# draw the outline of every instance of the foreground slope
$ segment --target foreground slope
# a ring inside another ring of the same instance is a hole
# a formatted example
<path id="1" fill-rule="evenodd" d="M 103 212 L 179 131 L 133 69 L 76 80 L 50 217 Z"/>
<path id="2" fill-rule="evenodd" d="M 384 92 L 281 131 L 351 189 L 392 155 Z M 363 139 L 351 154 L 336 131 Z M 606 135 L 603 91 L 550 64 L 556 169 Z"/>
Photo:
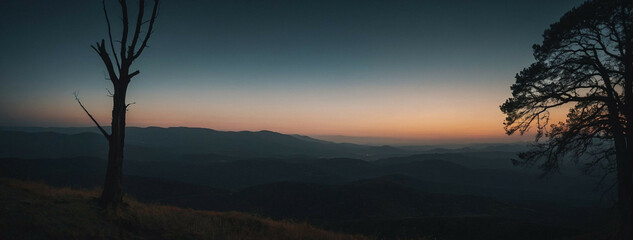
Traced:
<path id="1" fill-rule="evenodd" d="M 368 239 L 365 237 L 339 234 L 318 229 L 306 224 L 264 219 L 237 212 L 224 213 L 177 208 L 177 207 L 140 203 L 130 199 L 126 200 L 127 206 L 115 213 L 104 213 L 97 205 L 95 199 L 98 195 L 98 191 L 83 191 L 66 188 L 59 189 L 51 188 L 43 184 L 6 179 L 0 179 L 0 235 L 0 239 L 360 239 Z"/>

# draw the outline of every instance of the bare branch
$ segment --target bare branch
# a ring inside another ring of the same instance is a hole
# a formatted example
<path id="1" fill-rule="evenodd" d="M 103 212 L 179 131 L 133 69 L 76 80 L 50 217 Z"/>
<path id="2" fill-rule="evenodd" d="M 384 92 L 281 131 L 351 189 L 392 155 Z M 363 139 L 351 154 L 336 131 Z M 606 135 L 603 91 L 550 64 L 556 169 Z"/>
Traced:
<path id="1" fill-rule="evenodd" d="M 144 8 L 144 0 L 139 0 L 139 10 L 135 29 L 132 42 L 128 50 L 128 58 L 132 58 L 134 55 L 135 48 L 138 41 L 139 35 L 141 30 L 141 26 L 143 22 Z"/>
<path id="2" fill-rule="evenodd" d="M 111 30 L 111 26 L 105 3 L 105 0 L 102 0 L 103 9 L 105 16 L 106 21 L 107 23 L 109 39 L 110 44 L 112 52 L 114 55 L 115 60 L 119 71 L 121 70 L 121 66 L 118 59 L 113 43 L 113 40 Z"/>
<path id="3" fill-rule="evenodd" d="M 138 70 L 135 71 L 129 74 L 129 77 L 130 79 L 139 74 L 141 72 Z"/>
<path id="4" fill-rule="evenodd" d="M 130 61 L 126 56 L 126 48 L 129 24 L 128 23 L 128 18 L 127 5 L 126 0 L 119 0 L 119 2 L 121 6 L 122 12 L 123 30 L 122 34 L 121 43 L 120 56 L 123 63 L 123 65 L 128 66 L 129 62 Z"/>
<path id="5" fill-rule="evenodd" d="M 96 125 L 106 139 L 110 140 L 110 134 L 107 133 L 100 125 L 97 121 L 88 111 L 83 105 L 80 100 L 76 91 L 72 94 L 74 95 L 76 100 L 84 111 Z"/>
<path id="6" fill-rule="evenodd" d="M 118 78 L 115 71 L 111 60 L 105 48 L 105 41 L 106 40 L 102 39 L 101 43 L 96 43 L 95 45 L 91 45 L 91 48 L 95 50 L 95 52 L 99 55 L 106 66 L 107 71 L 110 76 L 110 80 L 116 85 L 118 81 Z"/>
<path id="7" fill-rule="evenodd" d="M 158 10 L 159 0 L 154 0 L 154 4 L 151 17 L 150 20 L 150 24 L 148 28 L 148 30 L 144 39 L 142 43 L 137 52 L 132 59 L 134 59 L 138 58 L 147 45 L 147 43 L 153 31 L 153 27 L 156 19 Z"/>
<path id="8" fill-rule="evenodd" d="M 126 107 L 126 111 L 129 111 L 129 107 L 132 105 L 136 104 L 136 102 L 133 102 L 126 104 L 125 109 Z"/>

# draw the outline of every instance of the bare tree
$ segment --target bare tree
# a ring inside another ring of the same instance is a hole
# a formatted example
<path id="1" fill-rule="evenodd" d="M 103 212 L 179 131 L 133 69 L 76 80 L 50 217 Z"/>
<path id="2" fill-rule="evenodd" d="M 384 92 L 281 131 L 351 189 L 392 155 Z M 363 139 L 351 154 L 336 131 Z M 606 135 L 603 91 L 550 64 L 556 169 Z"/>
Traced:
<path id="1" fill-rule="evenodd" d="M 617 174 L 620 239 L 632 240 L 633 198 L 632 174 L 633 170 L 633 124 L 628 123 L 633 120 L 633 0 L 590 0 L 565 14 L 559 21 L 553 24 L 544 32 L 542 44 L 533 46 L 536 62 L 516 75 L 516 83 L 511 87 L 513 96 L 500 107 L 506 115 L 505 128 L 508 135 L 518 131 L 522 134 L 532 127 L 537 127 L 536 143 L 532 149 L 519 155 L 520 159 L 514 163 L 528 165 L 538 164 L 544 171 L 556 171 L 563 159 L 570 158 L 577 162 L 583 156 L 589 156 L 594 160 L 585 167 L 607 166 Z M 549 110 L 563 107 L 574 106 L 569 109 L 566 121 L 549 125 Z M 538 141 L 544 137 L 547 141 Z"/>
<path id="2" fill-rule="evenodd" d="M 111 128 L 111 133 L 107 132 L 88 111 L 76 95 L 76 99 L 82 108 L 94 123 L 109 143 L 108 160 L 107 170 L 102 194 L 100 200 L 101 204 L 105 207 L 118 207 L 122 202 L 122 165 L 124 154 L 124 146 L 127 108 L 131 105 L 126 102 L 126 93 L 132 78 L 139 74 L 139 70 L 130 71 L 133 63 L 141 54 L 146 47 L 152 33 L 158 12 L 159 0 L 154 0 L 149 20 L 144 20 L 145 6 L 145 0 L 139 0 L 138 11 L 135 23 L 130 30 L 127 0 L 118 0 L 122 15 L 122 28 L 121 39 L 117 42 L 118 50 L 112 36 L 112 29 L 105 2 L 102 3 L 108 30 L 108 46 L 106 46 L 105 38 L 90 47 L 99 55 L 105 66 L 114 90 L 111 94 L 113 101 Z M 108 52 L 108 47 L 110 48 L 114 61 Z"/>

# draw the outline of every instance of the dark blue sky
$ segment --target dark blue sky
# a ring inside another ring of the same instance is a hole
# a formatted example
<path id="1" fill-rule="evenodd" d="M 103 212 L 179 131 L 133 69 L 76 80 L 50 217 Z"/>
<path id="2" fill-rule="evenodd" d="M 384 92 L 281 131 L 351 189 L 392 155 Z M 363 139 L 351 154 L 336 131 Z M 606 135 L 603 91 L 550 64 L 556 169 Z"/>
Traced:
<path id="1" fill-rule="evenodd" d="M 136 102 L 128 117 L 130 125 L 194 126 L 228 130 L 269 130 L 298 134 L 367 136 L 436 141 L 504 139 L 501 123 L 504 117 L 497 108 L 509 94 L 514 74 L 531 63 L 531 45 L 540 42 L 542 31 L 582 0 L 546 1 L 223 1 L 182 1 L 166 0 L 161 3 L 159 19 L 149 47 L 135 66 L 142 72 L 131 85 L 128 95 L 131 102 Z M 106 95 L 108 86 L 100 60 L 89 46 L 107 35 L 100 1 L 56 1 L 6 0 L 0 2 L 1 53 L 0 68 L 0 125 L 17 126 L 83 126 L 91 124 L 74 101 L 72 93 L 77 90 L 87 106 L 105 125 L 109 122 L 110 100 Z M 115 1 L 109 1 L 108 6 L 113 24 L 119 24 L 120 14 Z M 115 30 L 115 39 L 121 35 Z"/>

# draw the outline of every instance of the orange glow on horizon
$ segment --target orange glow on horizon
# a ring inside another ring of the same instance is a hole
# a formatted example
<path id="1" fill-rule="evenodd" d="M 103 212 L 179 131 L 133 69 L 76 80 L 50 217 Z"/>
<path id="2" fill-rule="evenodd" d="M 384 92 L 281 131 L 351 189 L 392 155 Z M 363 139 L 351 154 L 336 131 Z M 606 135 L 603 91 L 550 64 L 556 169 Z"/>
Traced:
<path id="1" fill-rule="evenodd" d="M 282 133 L 315 136 L 337 136 L 389 138 L 414 141 L 423 140 L 448 142 L 455 140 L 484 141 L 515 141 L 519 139 L 529 141 L 531 137 L 506 136 L 502 124 L 505 117 L 497 107 L 504 99 L 503 94 L 488 94 L 474 86 L 467 90 L 450 89 L 453 95 L 448 96 L 444 93 L 450 90 L 424 88 L 414 85 L 393 87 L 385 86 L 365 87 L 361 89 L 328 89 L 311 92 L 291 93 L 282 96 L 278 93 L 253 89 L 234 93 L 223 90 L 202 90 L 190 94 L 153 91 L 130 94 L 131 100 L 138 103 L 131 106 L 127 120 L 127 126 L 190 127 L 199 127 L 225 131 L 253 131 L 268 130 Z M 34 99 L 8 110 L 25 126 L 92 126 L 92 123 L 70 95 L 63 99 Z M 101 96 L 87 95 L 81 100 L 104 127 L 110 124 L 111 99 Z M 567 109 L 560 109 L 552 113 L 552 121 L 564 118 Z"/>
<path id="2" fill-rule="evenodd" d="M 350 106 L 326 109 L 281 108 L 276 106 L 268 109 L 247 109 L 250 111 L 241 111 L 237 108 L 218 109 L 218 105 L 208 105 L 200 104 L 195 107 L 179 107 L 175 104 L 161 104 L 143 105 L 132 105 L 128 117 L 128 126 L 146 127 L 150 126 L 167 127 L 198 127 L 226 131 L 253 131 L 268 130 L 282 133 L 315 136 L 326 136 L 373 137 L 399 139 L 403 141 L 430 140 L 445 142 L 458 139 L 463 140 L 478 141 L 482 140 L 501 141 L 532 140 L 530 133 L 527 137 L 507 136 L 504 131 L 502 122 L 505 116 L 495 107 L 491 107 L 480 104 L 469 107 L 450 108 L 442 106 L 432 109 L 427 106 L 423 109 L 411 110 L 416 108 L 409 105 L 398 106 L 384 105 L 354 109 Z M 15 112 L 17 119 L 29 119 L 33 121 L 25 121 L 25 125 L 54 126 L 92 126 L 90 120 L 76 103 L 63 108 L 54 108 L 55 102 L 38 106 L 38 111 L 19 110 Z M 109 103 L 95 104 L 91 102 L 89 109 L 102 125 L 109 125 Z M 552 123 L 564 118 L 565 108 L 552 113 Z M 202 111 L 206 108 L 215 108 L 219 110 Z"/>

